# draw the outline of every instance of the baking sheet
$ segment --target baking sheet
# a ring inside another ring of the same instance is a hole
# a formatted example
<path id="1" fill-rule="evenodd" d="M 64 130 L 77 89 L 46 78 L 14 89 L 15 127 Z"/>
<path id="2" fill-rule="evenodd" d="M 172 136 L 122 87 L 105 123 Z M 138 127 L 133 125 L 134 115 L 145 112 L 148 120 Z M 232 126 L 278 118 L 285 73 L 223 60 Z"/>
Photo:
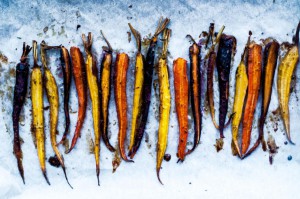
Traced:
<path id="1" fill-rule="evenodd" d="M 200 0 L 128 1 L 65 1 L 61 0 L 51 1 L 16 1 L 0 0 L 0 50 L 8 59 L 7 63 L 1 62 L 0 83 L 0 125 L 2 130 L 0 134 L 0 198 L 122 198 L 275 198 L 298 198 L 300 171 L 300 140 L 299 127 L 300 106 L 298 101 L 300 85 L 298 82 L 290 98 L 291 133 L 296 145 L 284 144 L 286 138 L 281 120 L 276 111 L 278 105 L 276 87 L 274 82 L 272 97 L 264 133 L 271 134 L 279 147 L 272 166 L 269 163 L 269 155 L 260 148 L 244 161 L 232 156 L 230 147 L 231 139 L 231 127 L 225 130 L 224 149 L 217 154 L 214 145 L 219 136 L 204 105 L 201 143 L 192 155 L 188 156 L 183 163 L 177 163 L 176 155 L 178 140 L 178 130 L 174 99 L 172 103 L 167 153 L 173 156 L 169 162 L 163 161 L 161 176 L 164 186 L 160 185 L 155 174 L 159 100 L 158 99 L 157 74 L 154 78 L 150 110 L 146 132 L 134 163 L 122 162 L 116 172 L 112 174 L 112 160 L 114 156 L 101 142 L 101 172 L 100 176 L 101 186 L 97 186 L 94 155 L 89 153 L 89 135 L 93 136 L 93 132 L 90 100 L 88 100 L 88 107 L 82 135 L 72 153 L 64 156 L 69 180 L 75 189 L 71 190 L 66 183 L 61 169 L 53 167 L 47 163 L 47 171 L 51 186 L 47 185 L 41 173 L 30 131 L 31 115 L 30 117 L 31 101 L 28 97 L 22 115 L 23 119 L 20 123 L 20 133 L 24 142 L 22 146 L 26 185 L 21 182 L 13 152 L 13 137 L 11 116 L 13 89 L 15 80 L 14 69 L 20 57 L 23 40 L 30 45 L 34 39 L 40 43 L 43 39 L 50 45 L 78 46 L 83 50 L 81 34 L 91 31 L 94 36 L 93 51 L 99 61 L 104 42 L 100 36 L 100 30 L 103 30 L 115 51 L 128 53 L 130 57 L 130 67 L 128 71 L 127 90 L 129 127 L 127 132 L 129 138 L 134 78 L 134 58 L 136 47 L 134 39 L 129 43 L 127 34 L 129 21 L 144 37 L 155 30 L 158 20 L 162 16 L 171 18 L 172 35 L 170 40 L 168 62 L 172 95 L 174 97 L 172 63 L 178 56 L 188 60 L 189 41 L 185 37 L 187 33 L 196 38 L 203 31 L 207 31 L 210 22 L 215 22 L 216 31 L 225 24 L 225 33 L 234 35 L 237 40 L 237 50 L 231 72 L 230 87 L 229 113 L 232 109 L 234 90 L 234 75 L 250 29 L 253 33 L 253 39 L 258 42 L 263 38 L 274 37 L 280 42 L 291 41 L 300 17 L 300 4 L 298 0 L 288 1 L 282 0 L 254 1 L 204 1 Z M 59 54 L 55 51 L 48 53 L 48 63 L 56 78 L 59 88 L 61 105 L 58 130 L 61 138 L 64 127 L 64 119 L 62 102 L 63 93 Z M 111 142 L 116 145 L 118 129 L 114 98 L 112 93 L 109 112 Z M 71 137 L 73 134 L 77 117 L 77 96 L 73 80 L 72 82 L 70 107 L 71 113 Z M 47 159 L 53 155 L 49 137 L 48 118 L 49 111 L 45 111 Z M 259 111 L 256 111 L 252 141 L 257 137 L 257 130 Z M 190 114 L 189 140 L 192 141 L 193 130 L 192 119 Z M 215 92 L 216 113 L 218 106 L 218 93 Z M 296 79 L 299 79 L 300 70 L 296 69 Z M 44 97 L 45 107 L 49 102 Z M 32 53 L 29 60 L 32 66 Z M 292 160 L 288 161 L 288 156 L 292 156 Z M 65 149 L 60 146 L 60 152 Z"/>

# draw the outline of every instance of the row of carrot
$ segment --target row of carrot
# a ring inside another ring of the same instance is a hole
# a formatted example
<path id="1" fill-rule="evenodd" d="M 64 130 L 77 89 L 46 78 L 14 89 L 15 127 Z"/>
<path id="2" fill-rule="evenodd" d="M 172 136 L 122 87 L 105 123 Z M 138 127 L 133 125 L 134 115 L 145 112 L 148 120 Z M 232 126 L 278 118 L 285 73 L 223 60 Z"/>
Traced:
<path id="1" fill-rule="evenodd" d="M 50 138 L 52 147 L 68 182 L 64 160 L 57 146 L 65 141 L 69 133 L 70 120 L 69 113 L 69 98 L 71 77 L 73 73 L 78 97 L 78 118 L 71 146 L 67 153 L 71 152 L 80 136 L 86 112 L 87 100 L 87 84 L 91 98 L 94 133 L 94 152 L 96 164 L 96 173 L 99 186 L 100 160 L 100 137 L 102 137 L 107 148 L 112 152 L 117 151 L 110 143 L 108 136 L 108 115 L 111 85 L 114 84 L 114 93 L 117 112 L 119 129 L 118 138 L 118 146 L 122 159 L 131 163 L 141 143 L 146 126 L 151 99 L 152 79 L 155 60 L 155 52 L 159 34 L 163 33 L 162 37 L 163 47 L 158 63 L 158 68 L 160 103 L 160 111 L 157 147 L 157 177 L 161 183 L 159 173 L 167 146 L 171 98 L 167 57 L 167 48 L 171 32 L 167 27 L 170 19 L 161 19 L 153 37 L 151 38 L 146 57 L 141 52 L 141 34 L 129 24 L 130 29 L 136 39 L 137 49 L 135 64 L 135 75 L 132 118 L 129 151 L 127 155 L 125 145 L 127 126 L 127 106 L 126 83 L 129 58 L 126 53 L 118 53 L 113 66 L 113 49 L 102 33 L 103 37 L 107 44 L 103 49 L 103 55 L 99 74 L 92 51 L 92 34 L 82 36 L 86 57 L 85 62 L 79 47 L 71 47 L 70 52 L 63 46 L 49 46 L 43 41 L 41 45 L 41 56 L 43 68 L 43 73 L 37 62 L 37 42 L 33 40 L 33 48 L 34 64 L 30 77 L 32 108 L 32 131 L 36 138 L 35 142 L 42 171 L 47 183 L 50 184 L 46 173 L 44 121 L 43 108 L 43 89 L 45 88 L 50 107 Z M 228 107 L 230 70 L 236 47 L 236 40 L 234 36 L 223 34 L 224 25 L 217 34 L 214 30 L 214 24 L 210 24 L 208 33 L 203 32 L 198 43 L 189 35 L 188 36 L 192 41 L 189 51 L 190 59 L 190 82 L 187 73 L 187 61 L 181 58 L 176 59 L 173 63 L 175 98 L 175 103 L 179 126 L 178 161 L 184 161 L 186 155 L 191 154 L 200 142 L 202 121 L 201 98 L 203 74 L 201 68 L 207 69 L 207 96 L 213 123 L 220 132 L 220 142 L 224 137 L 223 132 L 232 119 L 232 144 L 240 158 L 245 158 L 253 152 L 263 140 L 263 127 L 268 110 L 272 88 L 274 73 L 277 63 L 279 44 L 275 39 L 266 39 L 263 54 L 262 46 L 250 40 L 251 32 L 236 73 L 236 84 L 233 111 L 228 121 L 226 122 Z M 16 67 L 16 81 L 14 95 L 13 108 L 14 150 L 20 174 L 25 183 L 18 123 L 21 110 L 26 98 L 29 69 L 27 58 L 32 48 L 24 45 L 20 62 Z M 291 143 L 289 127 L 288 105 L 291 79 L 299 58 L 298 49 L 300 22 L 293 43 L 288 45 L 288 50 L 278 67 L 278 92 L 281 112 L 289 140 Z M 55 78 L 47 66 L 46 52 L 51 49 L 60 51 L 63 71 L 65 126 L 65 131 L 61 141 L 57 143 L 56 137 L 58 118 L 59 101 L 58 90 Z M 263 100 L 261 113 L 259 137 L 253 147 L 248 150 L 250 144 L 252 124 L 260 89 L 263 90 Z M 194 121 L 194 140 L 193 147 L 187 151 L 188 123 L 189 91 L 191 92 L 191 104 Z M 213 80 L 215 66 L 217 66 L 220 98 L 219 115 L 219 125 L 215 119 Z M 241 149 L 238 140 L 240 121 L 243 125 Z M 201 56 L 201 49 L 207 52 L 202 63 Z"/>

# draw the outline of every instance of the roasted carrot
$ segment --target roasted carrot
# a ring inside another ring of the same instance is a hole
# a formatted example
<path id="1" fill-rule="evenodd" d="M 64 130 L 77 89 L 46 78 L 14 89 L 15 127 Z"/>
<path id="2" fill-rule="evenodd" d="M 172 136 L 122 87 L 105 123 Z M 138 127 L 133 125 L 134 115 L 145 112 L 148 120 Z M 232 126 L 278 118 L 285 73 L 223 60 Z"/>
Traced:
<path id="1" fill-rule="evenodd" d="M 55 48 L 59 48 L 61 47 L 53 46 L 47 46 L 45 42 L 43 41 L 42 40 L 41 47 L 41 55 L 42 63 L 44 71 L 44 75 L 43 79 L 48 101 L 50 106 L 50 116 L 49 114 L 50 122 L 50 138 L 52 147 L 57 158 L 62 168 L 67 182 L 71 188 L 73 188 L 72 187 L 69 182 L 66 173 L 66 168 L 65 166 L 63 157 L 59 151 L 57 144 L 56 137 L 57 133 L 57 129 L 59 110 L 59 101 L 58 88 L 54 77 L 47 65 L 46 56 L 46 50 L 49 49 Z"/>
<path id="2" fill-rule="evenodd" d="M 30 65 L 28 64 L 27 57 L 30 51 L 31 51 L 31 47 L 27 45 L 26 46 L 24 41 L 23 46 L 23 52 L 19 63 L 17 64 L 16 69 L 16 78 L 14 90 L 13 106 L 12 119 L 13 123 L 14 139 L 13 150 L 17 160 L 17 164 L 19 172 L 24 184 L 25 184 L 24 172 L 22 160 L 23 160 L 23 157 L 19 132 L 19 120 L 20 114 L 26 99 L 27 88 L 28 82 L 29 67 Z"/>
<path id="3" fill-rule="evenodd" d="M 44 130 L 43 99 L 43 85 L 41 68 L 38 66 L 37 61 L 37 42 L 33 40 L 33 45 L 34 65 L 31 74 L 31 90 L 32 112 L 32 133 L 35 135 L 36 139 L 36 145 L 40 166 L 47 183 L 50 185 L 46 172 L 46 166 L 45 161 L 46 157 L 45 152 L 45 137 Z"/>
<path id="4" fill-rule="evenodd" d="M 242 139 L 242 148 L 241 146 L 242 155 L 244 155 L 247 151 L 250 143 L 252 127 L 255 110 L 259 94 L 261 76 L 262 58 L 262 46 L 254 43 L 253 43 L 249 45 L 249 50 L 247 70 L 248 78 L 248 87 L 246 101 L 244 114 L 243 118 Z"/>
<path id="5" fill-rule="evenodd" d="M 214 40 L 214 23 L 211 23 L 209 29 L 209 33 L 207 38 L 206 47 L 211 40 L 212 45 L 208 54 L 207 69 L 207 95 L 208 103 L 212 120 L 214 125 L 218 130 L 219 128 L 215 119 L 214 97 L 213 81 L 215 65 L 216 63 L 216 58 L 215 45 L 213 44 Z M 222 30 L 221 33 L 222 35 Z"/>
<path id="6" fill-rule="evenodd" d="M 202 120 L 201 105 L 201 92 L 202 74 L 200 68 L 200 51 L 201 47 L 194 41 L 192 45 L 189 47 L 190 69 L 190 73 L 191 79 L 190 83 L 191 91 L 191 102 L 193 115 L 194 123 L 194 140 L 193 147 L 185 154 L 189 154 L 195 150 L 200 141 L 201 131 Z"/>
<path id="7" fill-rule="evenodd" d="M 115 67 L 114 80 L 115 102 L 117 110 L 119 129 L 118 138 L 118 142 L 121 158 L 127 162 L 132 162 L 134 161 L 128 159 L 125 152 L 125 145 L 127 126 L 127 101 L 126 88 L 126 84 L 127 72 L 129 63 L 129 59 L 128 55 L 124 53 L 117 54 L 117 55 Z"/>
<path id="8" fill-rule="evenodd" d="M 214 36 L 214 26 L 213 22 L 210 26 L 209 30 L 209 34 L 207 38 L 207 43 L 206 41 L 207 45 L 211 39 L 212 44 L 205 58 L 205 59 L 209 59 L 207 61 L 207 95 L 209 107 L 212 119 L 214 126 L 218 129 L 220 128 L 215 119 L 214 97 L 213 80 L 215 67 L 216 63 L 217 55 L 215 48 L 215 47 L 219 42 L 221 38 L 223 31 L 225 27 L 223 25 L 215 38 Z M 222 125 L 225 125 L 223 126 L 221 131 L 229 125 L 231 120 L 230 120 L 232 116 L 231 116 L 227 123 Z M 226 113 L 225 114 L 225 116 L 222 112 L 222 114 L 225 117 L 219 121 L 220 123 L 225 122 Z M 227 108 L 225 107 L 222 109 L 220 105 L 219 110 L 225 110 L 224 108 L 226 108 L 227 113 Z M 220 85 L 220 80 L 219 82 L 219 87 Z"/>
<path id="9" fill-rule="evenodd" d="M 228 109 L 229 89 L 229 82 L 230 70 L 232 62 L 232 59 L 235 53 L 236 45 L 236 40 L 234 36 L 222 34 L 216 59 L 217 70 L 218 72 L 219 94 L 220 101 L 219 110 L 219 124 L 220 138 L 225 138 L 223 133 L 225 126 L 226 128 L 225 121 Z M 229 123 L 233 115 L 231 115 L 229 120 L 228 123 Z"/>
<path id="10" fill-rule="evenodd" d="M 159 84 L 160 101 L 159 126 L 158 132 L 157 151 L 157 161 L 156 168 L 157 178 L 162 185 L 162 181 L 160 179 L 160 175 L 159 175 L 162 163 L 162 161 L 164 157 L 167 146 L 168 137 L 169 121 L 170 112 L 171 106 L 171 97 L 169 81 L 169 75 L 167 61 L 167 48 L 171 32 L 171 30 L 169 29 L 165 29 L 163 33 L 163 44 L 162 55 L 160 56 L 158 68 Z"/>
<path id="11" fill-rule="evenodd" d="M 165 28 L 168 24 L 170 20 L 167 18 L 164 20 L 161 18 L 158 25 L 153 37 L 151 38 L 149 47 L 147 52 L 145 64 L 144 69 L 144 84 L 142 92 L 142 96 L 143 102 L 141 106 L 141 114 L 139 117 L 140 122 L 138 125 L 137 130 L 138 130 L 135 134 L 135 138 L 134 143 L 131 150 L 130 150 L 128 155 L 132 158 L 133 158 L 137 151 L 140 145 L 145 129 L 148 117 L 151 98 L 152 80 L 154 64 L 155 56 L 155 51 L 157 43 L 158 36 Z"/>
<path id="12" fill-rule="evenodd" d="M 294 38 L 294 42 L 290 47 L 288 51 L 284 57 L 279 65 L 278 69 L 278 73 L 277 86 L 279 100 L 280 110 L 283 121 L 287 136 L 288 141 L 292 144 L 294 144 L 291 139 L 290 129 L 289 112 L 289 103 L 290 89 L 292 76 L 299 60 L 299 39 L 300 21 L 297 28 L 296 33 L 296 34 Z"/>
<path id="13" fill-rule="evenodd" d="M 262 73 L 262 99 L 261 114 L 259 124 L 259 134 L 258 138 L 252 148 L 248 149 L 250 150 L 242 157 L 244 158 L 251 154 L 259 145 L 261 142 L 263 146 L 263 150 L 266 150 L 266 144 L 264 140 L 264 125 L 268 111 L 269 106 L 271 98 L 273 81 L 274 76 L 276 67 L 277 65 L 277 61 L 279 49 L 279 44 L 276 40 L 270 39 L 266 39 L 268 40 L 264 50 L 263 64 Z"/>
<path id="14" fill-rule="evenodd" d="M 144 78 L 144 71 L 145 59 L 142 53 L 141 52 L 141 36 L 139 32 L 132 27 L 130 23 L 129 22 L 129 26 L 136 40 L 138 51 L 136 55 L 135 72 L 134 96 L 133 99 L 132 120 L 131 131 L 131 136 L 130 140 L 129 151 L 132 151 L 134 145 L 136 141 L 136 138 L 141 118 L 142 105 L 144 104 L 144 100 L 142 94 L 145 85 Z M 131 156 L 131 158 L 133 158 L 134 154 L 129 152 Z"/>
<path id="15" fill-rule="evenodd" d="M 69 53 L 67 49 L 63 46 L 62 46 L 60 51 L 61 55 L 61 60 L 63 76 L 64 94 L 64 105 L 65 123 L 65 130 L 62 138 L 59 144 L 64 142 L 66 138 L 69 133 L 70 122 L 69 107 L 70 86 L 71 84 L 71 73 L 72 67 Z"/>
<path id="16" fill-rule="evenodd" d="M 85 66 L 82 54 L 79 48 L 77 47 L 71 47 L 70 52 L 71 56 L 72 66 L 73 75 L 77 92 L 78 98 L 78 117 L 74 135 L 72 141 L 70 148 L 67 153 L 69 153 L 75 146 L 78 139 L 81 135 L 81 129 L 83 125 L 86 113 L 87 99 L 87 86 L 86 73 Z"/>
<path id="17" fill-rule="evenodd" d="M 183 58 L 179 58 L 175 60 L 174 59 L 173 66 L 174 80 L 175 100 L 176 109 L 179 126 L 179 141 L 177 155 L 179 159 L 178 161 L 179 161 L 183 162 L 185 158 L 186 152 L 186 148 L 188 133 L 188 113 L 189 91 L 187 72 L 187 62 Z"/>
<path id="18" fill-rule="evenodd" d="M 115 148 L 110 144 L 108 136 L 108 120 L 109 110 L 108 112 L 110 96 L 111 84 L 111 80 L 112 60 L 113 59 L 112 52 L 113 52 L 112 48 L 110 44 L 107 40 L 106 38 L 101 31 L 103 38 L 107 44 L 107 47 L 103 47 L 103 52 L 101 66 L 101 70 L 100 68 L 101 74 L 100 80 L 101 98 L 101 107 L 102 135 L 103 140 L 106 146 L 111 152 L 115 152 Z"/>
<path id="19" fill-rule="evenodd" d="M 240 150 L 240 148 L 238 142 L 238 138 L 239 128 L 243 112 L 243 109 L 246 95 L 247 91 L 248 83 L 247 71 L 246 67 L 248 55 L 248 48 L 250 41 L 251 34 L 252 34 L 250 30 L 248 40 L 241 58 L 241 60 L 238 67 L 236 71 L 235 80 L 236 80 L 235 87 L 235 94 L 234 98 L 233 111 L 234 115 L 232 119 L 232 150 L 234 155 L 237 151 L 238 157 L 242 157 Z"/>
<path id="20" fill-rule="evenodd" d="M 94 144 L 95 142 L 94 152 L 96 164 L 96 173 L 99 187 L 100 185 L 99 177 L 100 171 L 99 162 L 100 162 L 99 158 L 100 154 L 100 134 L 101 136 L 100 130 L 101 132 L 100 125 L 100 95 L 98 83 L 98 71 L 96 66 L 96 62 L 93 56 L 91 51 L 92 45 L 92 35 L 90 31 L 88 34 L 88 38 L 86 41 L 86 37 L 85 34 L 82 34 L 82 39 L 84 46 L 87 58 L 86 59 L 86 67 L 87 79 L 91 101 L 92 101 L 92 111 L 94 127 L 94 135 L 95 139 Z"/>

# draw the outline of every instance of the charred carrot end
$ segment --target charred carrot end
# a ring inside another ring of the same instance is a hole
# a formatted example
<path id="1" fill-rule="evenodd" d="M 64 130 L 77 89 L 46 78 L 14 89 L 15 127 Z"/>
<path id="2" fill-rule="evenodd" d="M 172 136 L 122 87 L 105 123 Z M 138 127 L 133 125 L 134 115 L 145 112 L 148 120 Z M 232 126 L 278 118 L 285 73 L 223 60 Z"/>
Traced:
<path id="1" fill-rule="evenodd" d="M 175 98 L 176 109 L 179 126 L 179 142 L 177 155 L 180 161 L 183 161 L 185 157 L 188 132 L 188 95 L 189 97 L 188 89 L 187 64 L 186 60 L 185 60 L 181 58 L 177 58 L 173 63 L 174 80 Z"/>
<path id="2" fill-rule="evenodd" d="M 78 97 L 78 117 L 76 126 L 74 134 L 70 148 L 67 153 L 68 153 L 74 148 L 81 133 L 81 129 L 83 125 L 86 113 L 87 99 L 87 85 L 86 74 L 85 65 L 82 54 L 79 48 L 77 47 L 71 47 L 70 52 L 72 64 L 72 70 L 76 88 Z"/>
<path id="3" fill-rule="evenodd" d="M 111 84 L 111 80 L 112 60 L 113 59 L 112 52 L 112 48 L 110 44 L 107 40 L 102 31 L 101 32 L 103 38 L 107 44 L 107 46 L 103 47 L 103 53 L 101 65 L 101 76 L 100 80 L 101 98 L 101 109 L 102 137 L 104 142 L 106 146 L 111 152 L 115 152 L 115 149 L 110 143 L 108 135 L 108 117 L 109 111 L 108 113 L 110 96 Z"/>
<path id="4" fill-rule="evenodd" d="M 259 94 L 260 84 L 261 75 L 262 53 L 262 49 L 261 45 L 256 44 L 252 44 L 249 46 L 248 67 L 248 86 L 247 97 L 245 106 L 245 110 L 243 120 L 242 141 L 242 145 L 241 149 L 242 151 L 242 155 L 244 155 L 247 151 L 250 143 L 252 127 L 255 110 Z"/>
<path id="5" fill-rule="evenodd" d="M 159 80 L 160 105 L 160 114 L 158 134 L 157 149 L 157 162 L 156 166 L 157 176 L 160 183 L 162 184 L 161 180 L 159 175 L 164 155 L 167 147 L 168 135 L 169 125 L 169 121 L 171 105 L 171 98 L 169 80 L 169 76 L 167 62 L 167 47 L 171 32 L 171 30 L 169 29 L 165 29 L 163 33 L 163 41 L 164 39 L 162 55 L 159 60 L 158 72 Z"/>
<path id="6" fill-rule="evenodd" d="M 117 111 L 119 127 L 118 140 L 119 147 L 121 158 L 127 162 L 132 162 L 134 161 L 128 159 L 125 152 L 125 145 L 127 126 L 127 102 L 126 87 L 126 83 L 127 73 L 129 62 L 129 58 L 127 54 L 123 53 L 119 54 L 117 54 L 115 70 L 114 81 L 115 96 L 115 100 Z"/>
<path id="7" fill-rule="evenodd" d="M 192 149 L 189 149 L 187 153 L 185 154 L 189 154 L 195 150 L 200 141 L 201 131 L 202 120 L 201 109 L 201 85 L 202 79 L 201 81 L 202 75 L 200 69 L 200 47 L 194 42 L 191 47 L 190 45 L 189 51 L 190 63 L 190 71 L 191 79 L 190 83 L 191 89 L 191 99 L 192 109 L 194 121 L 194 143 Z"/>
<path id="8" fill-rule="evenodd" d="M 22 162 L 23 157 L 22 152 L 20 140 L 19 129 L 19 119 L 22 108 L 25 102 L 27 90 L 28 79 L 29 69 L 30 65 L 28 64 L 27 57 L 30 51 L 31 51 L 31 47 L 27 45 L 26 47 L 25 42 L 23 44 L 23 52 L 20 61 L 21 62 L 17 64 L 16 69 L 16 78 L 14 90 L 13 107 L 12 117 L 13 125 L 14 136 L 13 147 L 14 154 L 17 160 L 17 164 L 19 172 L 24 184 L 25 184 L 24 171 L 23 165 Z"/>

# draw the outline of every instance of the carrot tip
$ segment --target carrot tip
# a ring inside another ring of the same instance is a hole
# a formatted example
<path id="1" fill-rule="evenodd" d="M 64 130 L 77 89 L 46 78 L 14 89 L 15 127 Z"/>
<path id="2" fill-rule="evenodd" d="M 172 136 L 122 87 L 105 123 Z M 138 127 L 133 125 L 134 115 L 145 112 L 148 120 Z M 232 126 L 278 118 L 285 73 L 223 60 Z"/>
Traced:
<path id="1" fill-rule="evenodd" d="M 45 170 L 41 171 L 43 172 L 43 175 L 48 185 L 51 185 L 49 181 Z"/>
<path id="2" fill-rule="evenodd" d="M 164 185 L 161 180 L 160 177 L 159 172 L 160 174 L 160 168 L 157 168 L 157 177 L 159 181 L 162 185 Z"/>
<path id="3" fill-rule="evenodd" d="M 64 174 L 66 180 L 68 184 L 71 188 L 72 190 L 73 188 L 69 182 L 68 177 L 67 179 L 66 171 L 65 167 L 62 167 Z"/>

